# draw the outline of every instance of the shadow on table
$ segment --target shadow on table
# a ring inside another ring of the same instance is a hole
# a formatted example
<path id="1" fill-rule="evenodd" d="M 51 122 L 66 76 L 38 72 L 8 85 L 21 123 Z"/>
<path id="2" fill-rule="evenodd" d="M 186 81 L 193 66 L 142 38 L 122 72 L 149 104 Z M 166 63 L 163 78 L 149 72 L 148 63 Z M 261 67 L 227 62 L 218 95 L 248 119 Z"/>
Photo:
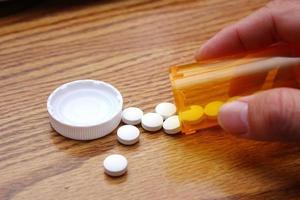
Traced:
<path id="1" fill-rule="evenodd" d="M 30 13 L 31 16 L 36 17 L 40 17 L 46 14 L 61 11 L 61 10 L 72 9 L 81 7 L 90 6 L 97 4 L 101 4 L 110 3 L 114 1 L 119 1 L 117 0 L 64 0 L 10 0 L 6 1 L 0 1 L 0 17 L 5 17 L 5 16 L 22 14 L 26 13 Z"/>
<path id="2" fill-rule="evenodd" d="M 103 154 L 105 152 L 110 150 L 114 148 L 117 143 L 115 138 L 114 138 L 112 134 L 106 136 L 102 138 L 97 140 L 83 141 L 74 140 L 66 138 L 57 133 L 53 130 L 50 137 L 52 141 L 53 144 L 60 150 L 73 157 L 86 158 L 90 158 L 94 156 Z"/>

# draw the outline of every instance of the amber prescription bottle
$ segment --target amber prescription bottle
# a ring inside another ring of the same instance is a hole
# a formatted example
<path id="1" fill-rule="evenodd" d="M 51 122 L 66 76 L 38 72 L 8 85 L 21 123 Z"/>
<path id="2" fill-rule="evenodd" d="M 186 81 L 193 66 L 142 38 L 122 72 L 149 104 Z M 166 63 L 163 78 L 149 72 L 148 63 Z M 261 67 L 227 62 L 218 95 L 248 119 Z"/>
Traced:
<path id="1" fill-rule="evenodd" d="M 293 56 L 289 47 L 272 47 L 255 53 L 249 53 L 215 59 L 202 61 L 197 63 L 180 66 L 175 66 L 170 68 L 170 77 L 175 103 L 177 107 L 180 121 L 182 133 L 187 134 L 195 133 L 199 130 L 219 125 L 217 119 L 219 110 L 222 105 L 237 98 L 255 93 L 264 90 L 280 87 L 287 87 L 300 88 L 300 56 Z"/>

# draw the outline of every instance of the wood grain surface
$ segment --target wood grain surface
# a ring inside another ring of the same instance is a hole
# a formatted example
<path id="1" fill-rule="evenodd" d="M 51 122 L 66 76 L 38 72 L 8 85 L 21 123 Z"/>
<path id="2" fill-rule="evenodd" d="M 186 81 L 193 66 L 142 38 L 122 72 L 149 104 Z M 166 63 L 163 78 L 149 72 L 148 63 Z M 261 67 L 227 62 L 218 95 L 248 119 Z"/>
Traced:
<path id="1" fill-rule="evenodd" d="M 218 128 L 206 130 L 194 135 L 170 137 L 162 132 L 151 134 L 142 131 L 140 143 L 130 147 L 123 146 L 116 141 L 115 133 L 101 139 L 87 142 L 76 141 L 64 138 L 50 128 L 46 107 L 47 97 L 55 88 L 64 83 L 80 79 L 94 79 L 109 82 L 118 88 L 124 96 L 125 106 L 137 106 L 147 112 L 152 111 L 157 103 L 164 101 L 173 101 L 168 78 L 168 66 L 192 62 L 194 53 L 201 44 L 222 28 L 242 18 L 265 4 L 267 0 L 132 0 L 82 1 L 50 0 L 48 1 L 37 1 L 0 18 L 0 193 L 0 200 L 12 199 L 16 200 L 29 199 L 39 200 L 58 199 L 70 200 L 83 199 L 214 199 L 222 200 L 251 199 L 300 199 L 300 145 L 248 141 L 235 138 L 224 133 Z M 122 153 L 129 159 L 128 174 L 119 178 L 110 178 L 103 173 L 102 160 L 111 153 Z"/>

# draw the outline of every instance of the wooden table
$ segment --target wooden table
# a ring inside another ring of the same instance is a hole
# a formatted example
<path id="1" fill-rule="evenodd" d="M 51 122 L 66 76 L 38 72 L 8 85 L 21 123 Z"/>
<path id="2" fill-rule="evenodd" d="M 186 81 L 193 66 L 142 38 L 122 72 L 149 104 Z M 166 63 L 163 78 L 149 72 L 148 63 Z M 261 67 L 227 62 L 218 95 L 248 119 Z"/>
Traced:
<path id="1" fill-rule="evenodd" d="M 193 54 L 202 43 L 223 27 L 238 20 L 265 4 L 266 0 L 208 0 L 204 1 L 188 0 L 174 0 L 72 1 L 49 1 L 38 2 L 34 5 L 13 15 L 5 16 L 0 19 L 0 105 L 0 199 L 36 199 L 62 199 L 191 199 L 297 199 L 300 195 L 300 145 L 248 141 L 235 138 L 224 133 L 218 128 L 207 130 L 191 136 L 180 135 L 172 137 L 160 132 L 153 134 L 143 132 L 139 144 L 128 147 L 119 144 L 114 133 L 104 138 L 87 142 L 76 141 L 64 138 L 50 128 L 46 107 L 47 97 L 55 88 L 64 83 L 80 79 L 93 79 L 106 81 L 114 85 L 122 92 L 125 102 L 125 107 L 136 106 L 147 112 L 152 110 L 157 103 L 164 101 L 173 101 L 168 78 L 168 67 L 172 65 L 193 62 Z M 122 153 L 129 159 L 128 174 L 119 178 L 110 178 L 103 173 L 102 160 L 111 153 Z"/>

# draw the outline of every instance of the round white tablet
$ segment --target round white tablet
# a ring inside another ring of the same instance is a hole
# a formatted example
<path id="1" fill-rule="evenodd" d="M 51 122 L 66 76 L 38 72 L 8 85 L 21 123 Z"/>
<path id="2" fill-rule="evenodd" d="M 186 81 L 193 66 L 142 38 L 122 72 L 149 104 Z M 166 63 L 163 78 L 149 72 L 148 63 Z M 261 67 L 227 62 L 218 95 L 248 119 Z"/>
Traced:
<path id="1" fill-rule="evenodd" d="M 132 125 L 136 125 L 140 123 L 141 121 L 141 119 L 143 115 L 143 111 L 141 109 L 134 107 L 131 107 L 124 109 L 122 113 L 122 121 L 126 124 Z"/>
<path id="2" fill-rule="evenodd" d="M 165 102 L 158 104 L 155 109 L 155 112 L 159 114 L 165 119 L 176 114 L 176 106 L 174 104 L 166 102 Z"/>
<path id="3" fill-rule="evenodd" d="M 124 125 L 120 127 L 119 128 L 117 131 L 117 137 L 119 142 L 125 145 L 132 145 L 138 142 L 139 140 L 139 138 L 140 132 L 138 128 L 132 125 Z"/>
<path id="4" fill-rule="evenodd" d="M 162 128 L 163 122 L 163 117 L 160 115 L 156 113 L 146 113 L 142 118 L 142 126 L 145 130 L 154 132 L 160 130 Z"/>
<path id="5" fill-rule="evenodd" d="M 106 174 L 110 175 L 111 176 L 120 176 L 127 172 L 127 168 L 128 162 L 126 158 L 123 156 L 119 154 L 112 154 L 105 158 L 105 159 L 103 162 L 104 169 Z"/>
<path id="6" fill-rule="evenodd" d="M 180 132 L 180 123 L 178 115 L 174 115 L 176 116 L 172 116 L 166 119 L 163 124 L 163 128 L 165 133 L 170 134 L 176 134 Z"/>

